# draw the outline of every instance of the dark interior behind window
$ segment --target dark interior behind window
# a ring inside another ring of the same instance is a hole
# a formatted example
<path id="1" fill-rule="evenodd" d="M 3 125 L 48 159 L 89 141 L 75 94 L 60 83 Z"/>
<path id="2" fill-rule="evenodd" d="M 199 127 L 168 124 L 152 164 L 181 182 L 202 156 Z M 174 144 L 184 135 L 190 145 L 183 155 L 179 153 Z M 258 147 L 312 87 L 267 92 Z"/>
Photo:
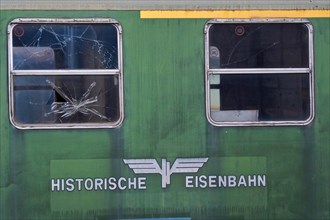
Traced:
<path id="1" fill-rule="evenodd" d="M 224 21 L 220 19 L 210 22 L 207 34 L 206 57 L 207 62 L 206 69 L 206 79 L 208 83 L 207 94 L 208 119 L 212 124 L 220 126 L 224 125 L 240 125 L 295 124 L 304 123 L 313 117 L 313 92 L 312 47 L 311 26 L 307 21 L 293 22 L 278 20 L 256 22 L 242 21 L 238 22 L 232 21 Z"/>
<path id="2" fill-rule="evenodd" d="M 219 66 L 212 66 L 209 68 L 299 68 L 308 67 L 309 40 L 307 27 L 303 24 L 289 24 L 291 23 L 275 24 L 264 23 L 256 24 L 213 24 L 209 31 L 210 37 L 210 46 L 216 47 L 220 52 L 220 59 Z"/>
<path id="3" fill-rule="evenodd" d="M 309 84 L 308 75 L 294 74 L 281 75 L 277 74 L 269 74 L 265 75 L 255 74 L 237 74 L 235 75 L 221 75 L 221 84 L 217 85 L 211 85 L 211 89 L 219 88 L 220 94 L 221 110 L 258 110 L 258 120 L 264 121 L 269 120 L 304 120 L 308 118 L 310 113 L 309 110 L 310 103 L 309 98 Z"/>

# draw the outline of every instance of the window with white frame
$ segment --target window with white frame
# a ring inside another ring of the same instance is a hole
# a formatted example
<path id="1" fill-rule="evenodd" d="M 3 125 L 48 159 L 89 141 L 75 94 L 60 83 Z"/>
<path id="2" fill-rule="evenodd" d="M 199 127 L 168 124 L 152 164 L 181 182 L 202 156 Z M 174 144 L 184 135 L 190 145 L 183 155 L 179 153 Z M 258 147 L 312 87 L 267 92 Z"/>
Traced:
<path id="1" fill-rule="evenodd" d="M 310 123 L 314 116 L 313 83 L 313 30 L 311 24 L 306 20 L 262 19 L 236 20 L 221 20 L 217 19 L 207 22 L 205 29 L 205 60 L 206 114 L 210 123 L 217 126 L 300 125 L 304 125 Z"/>
<path id="2" fill-rule="evenodd" d="M 102 127 L 111 128 L 119 126 L 123 119 L 123 91 L 122 46 L 121 28 L 117 21 L 110 19 L 14 19 L 8 27 L 9 72 L 10 102 L 10 118 L 13 125 L 18 128 L 97 128 Z"/>

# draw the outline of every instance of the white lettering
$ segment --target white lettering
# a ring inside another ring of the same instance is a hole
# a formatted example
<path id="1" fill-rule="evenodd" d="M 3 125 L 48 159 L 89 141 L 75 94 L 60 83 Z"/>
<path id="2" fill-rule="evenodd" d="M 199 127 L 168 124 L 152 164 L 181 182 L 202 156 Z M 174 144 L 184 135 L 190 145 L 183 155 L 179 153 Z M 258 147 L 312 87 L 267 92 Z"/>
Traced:
<path id="1" fill-rule="evenodd" d="M 65 179 L 61 179 L 61 191 L 64 191 L 65 189 Z"/>
<path id="2" fill-rule="evenodd" d="M 208 180 L 209 178 L 209 187 L 212 188 L 216 187 L 217 185 L 216 186 L 216 181 L 217 177 L 215 176 L 209 176 Z"/>
<path id="3" fill-rule="evenodd" d="M 125 190 L 126 188 L 126 186 L 121 184 L 123 183 L 121 182 L 126 182 L 126 179 L 122 177 L 120 178 L 119 178 L 118 182 L 118 186 L 120 190 Z"/>
<path id="4" fill-rule="evenodd" d="M 104 186 L 104 190 L 107 190 L 108 188 L 107 182 L 107 178 L 104 178 L 104 183 L 103 181 Z"/>
<path id="5" fill-rule="evenodd" d="M 228 187 L 235 187 L 236 185 L 236 176 L 228 176 Z"/>
<path id="6" fill-rule="evenodd" d="M 136 189 L 137 185 L 136 178 L 128 178 L 128 189 Z"/>
<path id="7" fill-rule="evenodd" d="M 256 186 L 256 179 L 257 181 L 256 175 L 250 176 L 249 174 L 248 179 L 248 186 Z"/>
<path id="8" fill-rule="evenodd" d="M 110 190 L 115 190 L 117 186 L 116 185 L 116 179 L 113 177 L 112 177 L 108 179 L 109 187 Z"/>
<path id="9" fill-rule="evenodd" d="M 93 188 L 93 180 L 90 178 L 89 178 L 85 180 L 84 185 L 84 186 L 87 191 L 91 191 Z"/>
<path id="10" fill-rule="evenodd" d="M 74 187 L 75 189 L 74 184 L 74 179 L 70 178 L 66 180 L 66 190 L 70 192 L 74 191 Z"/>
<path id="11" fill-rule="evenodd" d="M 256 185 L 252 185 L 250 184 L 256 182 L 258 179 L 258 186 L 262 186 L 265 187 L 266 185 L 266 176 L 264 175 L 245 176 L 243 175 L 237 177 L 233 175 L 223 176 L 208 176 L 203 175 L 199 176 L 186 176 L 185 181 L 185 187 L 188 188 L 219 188 L 232 187 L 230 188 L 238 187 L 242 187 L 242 186 L 246 187 L 257 186 Z"/>
<path id="12" fill-rule="evenodd" d="M 201 189 L 202 188 L 206 188 L 207 186 L 207 180 L 206 182 L 207 178 L 205 175 L 202 175 L 203 176 L 200 176 L 199 180 Z"/>
<path id="13" fill-rule="evenodd" d="M 116 190 L 133 190 L 140 189 L 142 190 L 147 189 L 146 182 L 146 177 L 131 178 L 119 177 L 121 178 L 110 177 L 108 178 L 90 178 L 82 179 L 84 178 L 51 179 L 51 191 L 54 192 L 66 191 L 71 192 L 77 190 L 79 191 L 84 190 L 89 191 L 93 190 L 97 191 Z M 266 187 L 266 175 L 248 175 L 246 176 L 242 175 L 237 177 L 233 175 L 223 176 L 218 176 L 212 175 L 210 176 L 203 175 L 199 176 L 185 176 L 185 188 L 223 188 L 228 187 L 232 188 L 237 187 Z"/>
<path id="14" fill-rule="evenodd" d="M 142 178 L 138 178 L 138 189 L 146 189 L 146 177 L 140 177 Z"/>
<path id="15" fill-rule="evenodd" d="M 56 189 L 56 191 L 60 191 L 60 179 L 51 179 L 51 190 L 53 193 Z"/>
<path id="16" fill-rule="evenodd" d="M 260 176 L 259 174 L 258 179 L 258 186 L 261 186 L 265 187 L 266 185 L 266 176 L 264 175 Z"/>
<path id="17" fill-rule="evenodd" d="M 246 187 L 246 185 L 247 187 L 245 178 L 242 174 L 242 176 L 240 176 L 238 183 L 238 187 L 240 187 L 242 185 Z"/>
<path id="18" fill-rule="evenodd" d="M 186 179 L 185 184 L 186 182 L 185 187 L 187 188 L 191 188 L 194 186 L 192 184 L 193 180 L 193 176 L 186 176 Z"/>
<path id="19" fill-rule="evenodd" d="M 95 181 L 95 185 L 94 190 L 98 190 L 98 187 L 101 191 L 102 189 L 103 179 L 99 178 L 97 178 L 93 181 Z"/>
<path id="20" fill-rule="evenodd" d="M 218 186 L 221 187 L 226 187 L 227 185 L 227 180 L 226 176 L 219 176 L 218 179 L 219 183 Z"/>
<path id="21" fill-rule="evenodd" d="M 81 191 L 82 187 L 82 183 L 83 179 L 79 178 L 80 179 L 76 179 L 76 181 L 78 184 L 78 191 Z"/>

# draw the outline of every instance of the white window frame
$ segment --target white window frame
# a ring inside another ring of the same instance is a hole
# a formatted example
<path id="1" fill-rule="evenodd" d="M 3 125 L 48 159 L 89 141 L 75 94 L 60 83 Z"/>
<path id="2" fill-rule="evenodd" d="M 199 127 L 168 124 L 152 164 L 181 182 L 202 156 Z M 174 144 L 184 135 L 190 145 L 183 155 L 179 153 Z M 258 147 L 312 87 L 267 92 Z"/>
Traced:
<path id="1" fill-rule="evenodd" d="M 59 19 L 37 18 L 19 18 L 12 20 L 8 26 L 8 67 L 9 75 L 8 79 L 9 83 L 9 111 L 10 121 L 15 128 L 22 129 L 55 129 L 96 128 L 116 128 L 120 126 L 124 120 L 123 87 L 123 72 L 122 49 L 122 28 L 118 21 L 110 18 L 98 18 L 76 19 Z M 13 76 L 56 76 L 63 75 L 61 76 L 102 75 L 116 75 L 118 78 L 119 100 L 119 118 L 115 122 L 97 123 L 88 123 L 84 122 L 80 123 L 60 123 L 46 124 L 42 123 L 30 124 L 20 123 L 16 121 L 14 115 L 14 93 Z M 13 58 L 12 31 L 15 26 L 21 24 L 69 24 L 67 25 L 75 24 L 113 24 L 117 30 L 118 54 L 118 69 L 84 69 L 80 70 L 74 69 L 68 69 L 64 70 L 60 69 L 50 70 L 14 70 L 13 63 Z"/>
<path id="2" fill-rule="evenodd" d="M 313 34 L 313 28 L 310 22 L 304 19 L 212 19 L 206 23 L 204 31 L 205 49 L 205 95 L 206 117 L 210 124 L 217 127 L 230 126 L 281 126 L 304 125 L 311 123 L 314 118 L 314 79 Z M 306 120 L 300 121 L 291 120 L 289 121 L 216 121 L 211 116 L 211 92 L 210 86 L 211 82 L 210 78 L 212 75 L 231 74 L 288 74 L 293 73 L 309 74 L 309 96 L 310 100 L 309 109 L 310 115 Z M 309 68 L 253 68 L 211 69 L 210 66 L 210 60 L 209 56 L 210 52 L 209 31 L 210 27 L 214 24 L 224 24 L 227 23 L 240 23 L 244 24 L 259 23 L 294 23 L 305 24 L 308 29 L 309 41 Z"/>

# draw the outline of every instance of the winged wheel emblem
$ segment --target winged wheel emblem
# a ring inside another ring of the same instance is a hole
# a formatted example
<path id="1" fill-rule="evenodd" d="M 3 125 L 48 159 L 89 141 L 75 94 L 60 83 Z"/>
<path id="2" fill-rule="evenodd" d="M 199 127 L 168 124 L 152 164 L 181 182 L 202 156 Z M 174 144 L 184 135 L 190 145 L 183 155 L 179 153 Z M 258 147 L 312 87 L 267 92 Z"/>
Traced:
<path id="1" fill-rule="evenodd" d="M 128 165 L 132 169 L 135 174 L 160 174 L 162 177 L 162 188 L 166 188 L 166 186 L 170 184 L 170 176 L 174 173 L 196 173 L 208 160 L 208 158 L 177 158 L 171 167 L 170 164 L 166 159 L 162 159 L 161 167 L 158 163 L 156 159 L 123 159 L 124 163 Z"/>

